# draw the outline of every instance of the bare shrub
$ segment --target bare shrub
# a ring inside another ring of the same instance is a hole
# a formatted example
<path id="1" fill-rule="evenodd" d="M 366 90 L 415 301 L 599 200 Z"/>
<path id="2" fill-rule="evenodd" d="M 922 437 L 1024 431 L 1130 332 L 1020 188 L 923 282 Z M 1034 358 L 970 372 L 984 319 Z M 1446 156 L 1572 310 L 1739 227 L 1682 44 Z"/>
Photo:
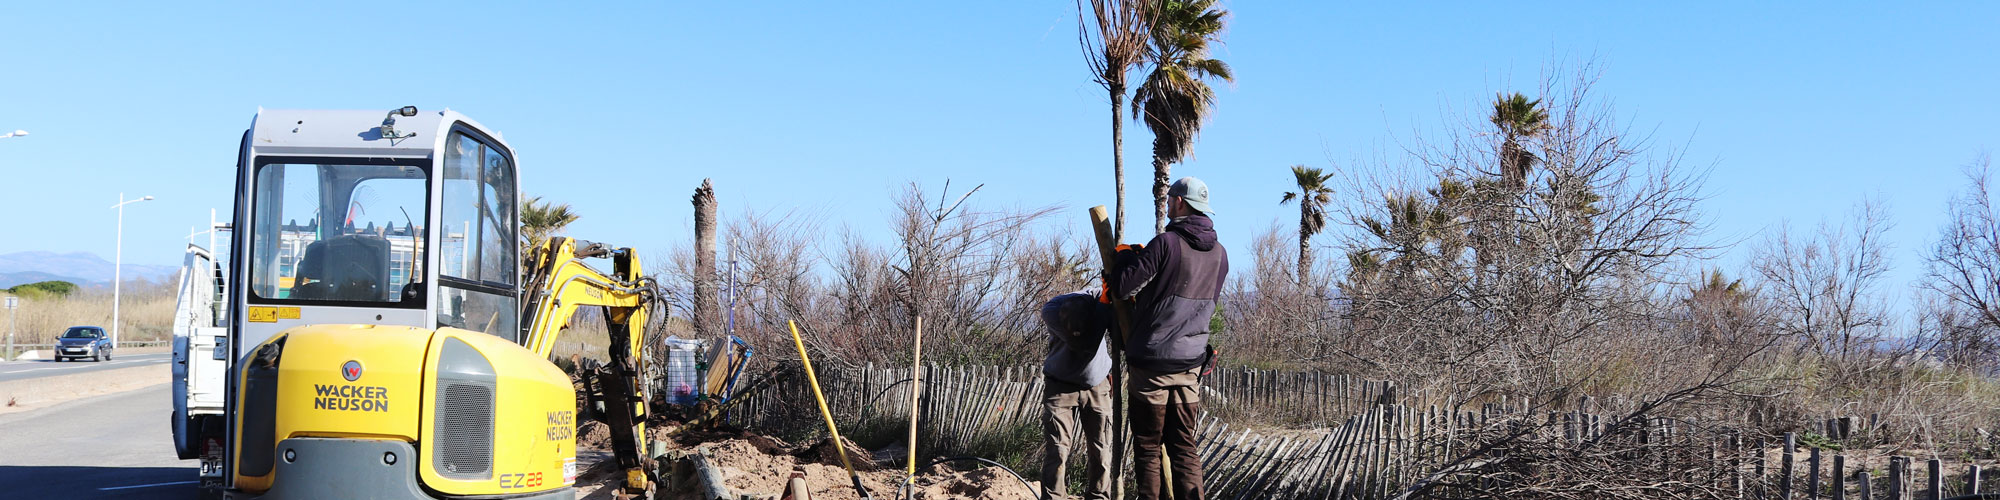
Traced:
<path id="1" fill-rule="evenodd" d="M 1298 252 L 1293 236 L 1273 225 L 1258 233 L 1249 248 L 1255 260 L 1249 272 L 1234 275 L 1220 300 L 1227 322 L 1224 331 L 1215 333 L 1212 341 L 1218 344 L 1224 363 L 1261 365 L 1332 366 L 1369 361 L 1349 354 L 1342 342 L 1347 331 L 1341 318 L 1326 297 L 1314 292 L 1325 289 L 1334 272 L 1324 267 L 1309 272 L 1307 284 L 1302 285 L 1296 275 Z"/>
<path id="2" fill-rule="evenodd" d="M 1967 170 L 1968 189 L 1948 203 L 1948 220 L 1926 262 L 1926 276 L 1921 286 L 1940 300 L 1930 308 L 1930 332 L 1939 344 L 1940 356 L 1954 364 L 1990 373 L 2000 369 L 2000 211 L 1996 211 L 1989 185 L 1991 174 L 1991 157 L 1981 155 Z"/>
<path id="3" fill-rule="evenodd" d="M 1553 70 L 1538 90 L 1548 109 L 1545 127 L 1533 136 L 1489 133 L 1482 122 L 1471 122 L 1440 137 L 1424 137 L 1408 151 L 1415 173 L 1385 164 L 1355 178 L 1353 192 L 1386 193 L 1379 198 L 1354 200 L 1340 211 L 1351 230 L 1342 234 L 1351 267 L 1338 288 L 1352 301 L 1344 313 L 1352 323 L 1351 349 L 1388 377 L 1419 382 L 1461 400 L 1485 394 L 1506 394 L 1562 401 L 1585 389 L 1668 390 L 1709 372 L 1678 370 L 1648 360 L 1672 349 L 1700 349 L 1677 332 L 1671 291 L 1684 282 L 1674 271 L 1707 254 L 1697 207 L 1701 177 L 1685 169 L 1678 156 L 1624 130 L 1615 120 L 1609 102 L 1592 94 L 1596 71 L 1587 64 L 1578 71 Z M 1532 154 L 1534 167 L 1508 182 L 1503 165 L 1522 165 L 1519 150 Z M 1688 352 L 1695 359 L 1712 359 L 1705 352 Z"/>
<path id="4" fill-rule="evenodd" d="M 1775 303 L 1772 313 L 1776 329 L 1787 335 L 1798 349 L 1843 363 L 1871 357 L 1890 329 L 1886 302 L 1880 295 L 1881 282 L 1889 268 L 1883 235 L 1891 226 L 1881 205 L 1866 201 L 1857 208 L 1852 220 L 1842 223 L 1823 222 L 1815 235 L 1799 242 L 1787 227 L 1781 227 L 1755 256 L 1752 265 L 1763 279 L 1762 289 Z"/>
<path id="5" fill-rule="evenodd" d="M 983 208 L 969 201 L 978 188 L 954 194 L 947 187 L 934 194 L 912 184 L 899 194 L 891 221 L 896 237 L 893 246 L 880 246 L 845 230 L 828 238 L 819 219 L 798 213 L 746 213 L 725 222 L 727 262 L 734 262 L 734 281 L 724 281 L 723 289 L 735 289 L 735 305 L 723 304 L 725 315 L 734 314 L 736 333 L 775 359 L 795 358 L 788 323 L 796 321 L 809 350 L 826 362 L 850 364 L 906 359 L 917 316 L 924 317 L 928 360 L 950 363 L 1019 364 L 1024 352 L 1039 356 L 1045 339 L 1037 315 L 1041 303 L 1050 297 L 1087 286 L 1097 272 L 1087 266 L 1087 248 L 1062 233 L 1037 231 L 1037 224 L 1055 212 L 1053 208 L 1016 210 Z M 672 254 L 673 266 L 662 278 L 675 302 L 685 310 L 699 274 L 692 251 L 682 247 Z"/>

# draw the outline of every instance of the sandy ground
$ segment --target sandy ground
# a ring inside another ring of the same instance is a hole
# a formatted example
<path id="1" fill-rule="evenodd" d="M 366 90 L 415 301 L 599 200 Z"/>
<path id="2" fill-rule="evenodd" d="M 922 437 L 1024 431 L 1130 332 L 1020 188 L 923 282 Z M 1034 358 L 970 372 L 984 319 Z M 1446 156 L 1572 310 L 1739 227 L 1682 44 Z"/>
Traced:
<path id="1" fill-rule="evenodd" d="M 771 438 L 745 432 L 704 432 L 669 441 L 669 448 L 705 455 L 717 469 L 727 487 L 739 494 L 777 499 L 793 472 L 802 473 L 814 500 L 857 500 L 861 498 L 828 439 L 809 446 L 793 446 Z M 941 464 L 917 475 L 914 499 L 970 499 L 1033 500 L 1040 485 L 1030 487 L 997 468 L 960 470 Z M 611 499 L 619 478 L 610 462 L 606 428 L 599 422 L 586 422 L 578 430 L 579 465 L 585 468 L 578 477 L 579 499 Z M 890 498 L 907 479 L 902 464 L 877 464 L 868 452 L 848 443 L 849 454 L 865 486 L 874 498 Z M 692 491 L 666 491 L 658 497 L 670 499 L 699 499 L 699 494 Z M 665 435 L 665 429 L 655 429 L 656 439 Z"/>
<path id="2" fill-rule="evenodd" d="M 857 500 L 862 497 L 854 490 L 851 477 L 837 462 L 837 455 L 808 452 L 809 460 L 801 460 L 791 455 L 771 453 L 746 438 L 697 445 L 696 452 L 708 455 L 720 471 L 726 486 L 740 493 L 755 495 L 780 495 L 793 472 L 801 472 L 815 500 Z M 989 468 L 961 471 L 940 465 L 917 476 L 914 498 L 923 499 L 1008 499 L 1033 500 L 1035 492 L 1000 470 Z M 875 498 L 889 498 L 905 480 L 904 470 L 884 469 L 859 473 L 863 484 Z M 833 458 L 834 464 L 818 463 L 822 458 Z"/>

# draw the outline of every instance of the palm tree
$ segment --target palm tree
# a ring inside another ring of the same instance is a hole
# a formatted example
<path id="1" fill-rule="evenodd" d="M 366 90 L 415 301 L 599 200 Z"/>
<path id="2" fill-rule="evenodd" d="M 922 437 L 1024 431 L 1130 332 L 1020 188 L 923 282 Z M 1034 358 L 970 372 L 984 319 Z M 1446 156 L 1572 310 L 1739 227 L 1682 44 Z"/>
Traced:
<path id="1" fill-rule="evenodd" d="M 1111 102 L 1116 202 L 1114 233 L 1122 239 L 1125 214 L 1125 195 L 1122 156 L 1122 110 L 1126 96 L 1128 70 L 1141 60 L 1150 28 L 1151 10 L 1155 0 L 1088 0 L 1090 11 L 1084 13 L 1083 0 L 1078 0 L 1079 16 L 1079 42 L 1083 49 L 1094 80 L 1106 89 Z"/>
<path id="2" fill-rule="evenodd" d="M 1225 25 L 1227 11 L 1216 7 L 1216 0 L 1163 0 L 1156 4 L 1145 60 L 1153 66 L 1152 71 L 1135 93 L 1131 108 L 1135 119 L 1141 119 L 1153 133 L 1153 197 L 1156 219 L 1156 233 L 1164 232 L 1168 217 L 1167 195 L 1170 166 L 1185 159 L 1201 126 L 1213 109 L 1216 94 L 1205 80 L 1211 78 L 1234 82 L 1228 64 L 1208 57 L 1210 42 L 1217 41 Z"/>
<path id="3" fill-rule="evenodd" d="M 578 220 L 580 216 L 571 210 L 569 205 L 541 201 L 541 197 L 530 197 L 523 205 L 521 216 L 523 245 L 529 248 L 540 245 L 553 235 L 562 232 L 566 226 Z"/>
<path id="4" fill-rule="evenodd" d="M 703 183 L 696 189 L 691 200 L 695 216 L 696 264 L 694 281 L 695 295 L 694 303 L 696 332 L 703 338 L 716 338 L 722 330 L 716 266 L 716 219 L 717 199 L 710 179 L 704 179 Z"/>
<path id="5" fill-rule="evenodd" d="M 1541 159 L 1522 146 L 1520 141 L 1537 137 L 1544 131 L 1550 128 L 1546 111 L 1541 108 L 1539 99 L 1531 100 L 1517 92 L 1510 96 L 1503 94 L 1497 95 L 1491 120 L 1499 129 L 1503 139 L 1500 155 L 1500 164 L 1503 183 L 1509 188 L 1517 190 L 1524 188 L 1527 171 Z"/>
<path id="6" fill-rule="evenodd" d="M 1330 202 L 1333 191 L 1328 183 L 1333 174 L 1324 172 L 1320 169 L 1296 165 L 1291 168 L 1298 191 L 1284 193 L 1280 205 L 1298 200 L 1301 208 L 1299 239 L 1298 280 L 1302 286 L 1310 283 L 1311 266 L 1312 260 L 1309 238 L 1324 229 L 1326 221 L 1326 212 L 1325 205 Z"/>

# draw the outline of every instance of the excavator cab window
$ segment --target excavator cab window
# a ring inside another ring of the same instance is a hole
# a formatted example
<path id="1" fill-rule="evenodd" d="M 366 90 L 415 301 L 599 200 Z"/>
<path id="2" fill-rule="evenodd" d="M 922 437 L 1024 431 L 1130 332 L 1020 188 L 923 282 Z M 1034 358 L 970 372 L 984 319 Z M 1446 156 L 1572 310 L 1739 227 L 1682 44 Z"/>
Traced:
<path id="1" fill-rule="evenodd" d="M 313 305 L 358 305 L 421 308 L 424 301 L 408 290 L 422 286 L 423 228 L 414 222 L 425 220 L 428 183 L 422 160 L 277 158 L 261 160 L 257 167 L 251 235 L 252 267 L 250 290 L 252 303 L 297 303 Z"/>
<path id="2" fill-rule="evenodd" d="M 446 235 L 441 243 L 438 324 L 488 333 L 518 342 L 518 253 L 516 185 L 513 162 L 505 150 L 473 134 L 455 130 L 447 139 L 443 164 L 441 207 Z"/>

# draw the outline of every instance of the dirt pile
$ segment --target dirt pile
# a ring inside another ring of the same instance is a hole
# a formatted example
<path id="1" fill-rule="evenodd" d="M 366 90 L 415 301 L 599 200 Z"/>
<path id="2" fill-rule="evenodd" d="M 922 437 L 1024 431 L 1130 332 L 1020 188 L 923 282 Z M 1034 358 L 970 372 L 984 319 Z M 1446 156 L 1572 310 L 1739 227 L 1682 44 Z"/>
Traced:
<path id="1" fill-rule="evenodd" d="M 809 457 L 803 460 L 787 453 L 771 453 L 747 439 L 737 438 L 697 445 L 693 451 L 707 456 L 722 478 L 724 485 L 738 493 L 750 495 L 779 495 L 794 469 L 802 471 L 815 500 L 859 500 L 849 475 L 838 463 L 838 455 L 828 449 L 824 455 L 816 453 L 821 446 L 806 447 L 800 455 Z M 1036 492 L 1000 470 L 988 468 L 960 471 L 941 465 L 917 476 L 914 499 L 1005 499 L 1034 500 Z M 879 470 L 861 473 L 862 483 L 875 498 L 887 498 L 896 493 L 905 480 L 903 469 L 885 467 Z M 859 460 L 855 464 L 867 463 L 865 449 L 850 456 Z M 695 494 L 687 493 L 683 498 L 695 498 Z M 832 460 L 834 466 L 818 462 Z M 820 445 L 831 445 L 826 440 Z"/>
<path id="2" fill-rule="evenodd" d="M 575 437 L 577 450 L 593 449 L 602 450 L 611 450 L 611 444 L 609 439 L 610 431 L 607 424 L 597 421 L 585 421 L 577 426 Z"/>
<path id="3" fill-rule="evenodd" d="M 857 471 L 873 471 L 879 469 L 868 451 L 852 441 L 841 438 L 843 448 L 837 448 L 831 438 L 827 438 L 792 455 L 804 462 L 838 467 L 843 466 L 840 456 L 840 450 L 844 450 L 849 458 L 849 462 Z M 760 446 L 768 453 L 769 449 Z"/>
<path id="4" fill-rule="evenodd" d="M 648 423 L 648 436 L 671 449 L 703 454 L 721 476 L 725 486 L 738 493 L 757 497 L 778 498 L 794 470 L 801 470 L 815 500 L 856 500 L 860 499 L 829 437 L 807 445 L 794 445 L 773 437 L 736 429 L 714 427 L 679 431 L 680 422 L 657 421 Z M 1029 487 L 997 468 L 961 470 L 940 464 L 917 475 L 914 499 L 974 499 L 1035 500 L 1039 486 Z M 577 480 L 580 499 L 609 498 L 620 478 L 610 452 L 609 427 L 600 421 L 583 421 L 577 428 L 578 461 L 584 472 Z M 873 498 L 888 498 L 897 493 L 906 480 L 902 461 L 887 463 L 873 460 L 870 451 L 848 440 L 842 444 Z M 660 498 L 695 499 L 700 496 L 689 486 L 661 494 Z"/>

